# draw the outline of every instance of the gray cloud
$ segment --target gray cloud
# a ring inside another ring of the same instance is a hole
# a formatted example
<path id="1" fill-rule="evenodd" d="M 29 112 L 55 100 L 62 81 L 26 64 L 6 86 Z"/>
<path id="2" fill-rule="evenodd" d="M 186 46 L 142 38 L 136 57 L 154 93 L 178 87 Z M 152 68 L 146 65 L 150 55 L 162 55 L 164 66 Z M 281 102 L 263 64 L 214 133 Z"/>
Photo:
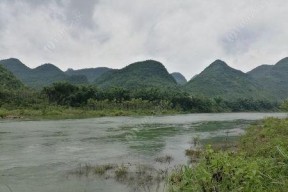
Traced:
<path id="1" fill-rule="evenodd" d="M 54 63 L 62 69 L 106 66 L 116 68 L 120 68 L 135 61 L 149 59 L 155 59 L 164 63 L 170 72 L 178 71 L 183 73 L 188 79 L 200 72 L 208 65 L 216 59 L 223 59 L 231 66 L 246 71 L 264 63 L 274 63 L 284 57 L 288 56 L 288 31 L 286 23 L 286 9 L 288 2 L 284 0 L 267 1 L 257 0 L 232 1 L 228 0 L 211 1 L 205 0 L 160 0 L 156 1 L 148 0 L 88 0 L 84 1 L 72 0 L 52 0 L 48 1 L 28 0 L 2 0 L 0 4 L 0 58 L 17 57 L 30 67 L 34 67 L 47 62 Z"/>

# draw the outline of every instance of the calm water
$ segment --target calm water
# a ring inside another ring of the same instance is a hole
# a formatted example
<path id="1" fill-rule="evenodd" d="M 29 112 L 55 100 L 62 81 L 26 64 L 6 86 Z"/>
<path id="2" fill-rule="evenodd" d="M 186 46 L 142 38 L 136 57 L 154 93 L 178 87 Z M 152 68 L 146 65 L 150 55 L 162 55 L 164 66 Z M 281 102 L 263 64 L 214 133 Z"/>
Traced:
<path id="1" fill-rule="evenodd" d="M 198 137 L 203 140 L 224 140 L 226 136 L 237 136 L 244 133 L 244 129 L 252 122 L 270 116 L 283 118 L 288 116 L 282 113 L 227 113 L 223 114 L 198 114 L 154 117 L 112 117 L 78 120 L 46 121 L 0 121 L 0 192 L 75 192 L 89 192 L 102 191 L 106 192 L 121 191 L 132 191 L 129 187 L 119 183 L 111 179 L 105 179 L 97 177 L 81 177 L 69 176 L 69 173 L 81 165 L 87 164 L 98 165 L 110 163 L 124 164 L 128 163 L 135 164 L 147 164 L 157 168 L 163 166 L 156 162 L 154 158 L 166 155 L 171 155 L 174 160 L 168 165 L 172 167 L 178 164 L 185 164 L 188 160 L 185 156 L 185 149 L 191 148 L 191 142 L 193 137 Z"/>

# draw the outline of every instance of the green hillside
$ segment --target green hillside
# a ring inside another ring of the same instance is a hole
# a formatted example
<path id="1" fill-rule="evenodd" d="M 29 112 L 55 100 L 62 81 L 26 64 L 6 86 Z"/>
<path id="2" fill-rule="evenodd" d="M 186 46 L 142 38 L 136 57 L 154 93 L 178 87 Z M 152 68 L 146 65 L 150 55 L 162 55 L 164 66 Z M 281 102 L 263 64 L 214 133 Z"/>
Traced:
<path id="1" fill-rule="evenodd" d="M 183 85 L 187 83 L 187 79 L 180 73 L 176 72 L 171 74 L 176 81 L 178 83 L 176 84 Z"/>
<path id="2" fill-rule="evenodd" d="M 247 73 L 250 76 L 254 78 L 259 78 L 264 76 L 262 75 L 266 75 L 271 69 L 272 67 L 273 69 L 273 65 L 262 65 L 260 66 L 259 66 Z"/>
<path id="3" fill-rule="evenodd" d="M 258 67 L 251 71 L 247 73 L 248 75 L 259 82 L 265 89 L 270 91 L 273 96 L 280 100 L 287 99 L 288 97 L 288 58 L 285 58 L 281 60 L 276 64 L 271 66 L 263 65 L 259 67 Z"/>
<path id="4" fill-rule="evenodd" d="M 101 67 L 97 68 L 89 68 L 76 70 L 70 69 L 69 69 L 64 73 L 70 76 L 75 75 L 83 75 L 87 77 L 88 81 L 92 83 L 93 82 L 103 74 L 111 70 L 112 69 L 104 67 Z"/>
<path id="5" fill-rule="evenodd" d="M 12 59 L 8 59 L 2 60 L 0 61 L 0 65 L 1 65 L 5 68 L 11 72 L 20 80 L 25 84 L 26 84 L 27 80 L 28 82 L 31 75 L 31 69 L 24 64 L 19 60 L 14 58 L 10 58 Z"/>
<path id="6" fill-rule="evenodd" d="M 87 77 L 84 75 L 71 75 L 73 76 L 69 76 L 65 78 L 67 79 L 63 80 L 72 84 L 76 85 L 81 84 L 79 85 L 83 84 L 81 85 L 85 84 L 89 84 Z"/>
<path id="7" fill-rule="evenodd" d="M 236 70 L 230 67 L 224 62 L 220 60 L 216 60 L 201 73 L 188 82 L 185 87 L 191 94 L 196 95 L 201 95 L 209 97 L 221 97 L 227 99 L 247 98 L 266 99 L 271 99 L 271 97 L 256 81 L 251 78 L 246 74 L 238 70 Z"/>
<path id="8" fill-rule="evenodd" d="M 103 87 L 121 87 L 129 89 L 137 88 L 150 87 L 163 87 L 176 86 L 177 84 L 174 78 L 169 74 L 164 65 L 159 62 L 151 60 L 134 63 L 122 69 L 118 70 L 111 70 L 105 73 L 101 76 L 95 81 L 96 85 Z"/>
<path id="9" fill-rule="evenodd" d="M 53 82 L 62 81 L 66 80 L 66 76 L 60 69 L 55 66 L 51 64 L 45 64 L 36 68 L 31 71 L 31 75 L 29 79 L 29 83 L 28 85 L 36 88 L 46 86 L 52 84 Z"/>
<path id="10" fill-rule="evenodd" d="M 21 81 L 16 78 L 12 73 L 0 65 L 0 89 L 3 90 L 16 90 L 23 89 L 24 87 L 24 86 L 21 82 Z"/>
<path id="11" fill-rule="evenodd" d="M 51 85 L 52 83 L 62 81 L 66 81 L 75 84 L 84 84 L 89 82 L 85 76 L 69 76 L 65 74 L 65 73 L 55 66 L 51 64 L 45 64 L 33 69 L 30 68 L 17 59 L 11 58 L 12 59 L 1 60 L 0 63 L 3 67 L 12 72 L 21 82 L 30 87 L 35 88 L 41 88 L 45 86 Z"/>
<path id="12" fill-rule="evenodd" d="M 33 69 L 30 68 L 17 59 L 12 58 L 0 61 L 0 65 L 9 71 L 26 86 L 33 88 L 40 89 L 44 87 L 60 81 L 65 81 L 72 84 L 88 84 L 92 82 L 101 88 L 120 87 L 128 89 L 143 88 L 167 88 L 172 87 L 182 91 L 186 91 L 192 95 L 196 95 L 210 97 L 221 97 L 225 99 L 251 98 L 258 99 L 283 100 L 288 98 L 288 58 L 283 59 L 274 65 L 263 65 L 256 68 L 246 74 L 230 67 L 224 62 L 220 60 L 216 60 L 201 73 L 193 77 L 188 83 L 184 76 L 180 73 L 175 73 L 169 74 L 164 65 L 159 62 L 151 60 L 133 63 L 122 69 L 116 70 L 103 67 L 97 68 L 92 68 L 76 70 L 71 69 L 64 72 L 53 64 L 45 64 Z"/>

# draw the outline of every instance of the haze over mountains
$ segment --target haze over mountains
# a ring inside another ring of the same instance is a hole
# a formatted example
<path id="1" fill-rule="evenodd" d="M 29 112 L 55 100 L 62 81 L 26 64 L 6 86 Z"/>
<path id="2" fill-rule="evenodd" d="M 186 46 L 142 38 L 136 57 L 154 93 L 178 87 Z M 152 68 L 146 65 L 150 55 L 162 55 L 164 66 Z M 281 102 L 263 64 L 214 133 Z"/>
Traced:
<path id="1" fill-rule="evenodd" d="M 109 71 L 112 70 L 112 69 L 104 67 L 101 67 L 97 68 L 89 68 L 76 70 L 70 69 L 68 69 L 65 73 L 70 76 L 75 75 L 82 75 L 86 76 L 89 82 L 91 83 L 93 82 L 104 73 Z"/>
<path id="2" fill-rule="evenodd" d="M 187 80 L 181 73 L 177 72 L 173 72 L 175 73 L 171 73 L 171 74 L 175 80 L 176 80 L 177 84 L 183 85 L 187 83 Z"/>
<path id="3" fill-rule="evenodd" d="M 62 71 L 54 65 L 50 64 L 45 64 L 33 69 L 30 68 L 17 59 L 11 59 L 1 60 L 0 64 L 11 73 L 9 77 L 1 78 L 1 84 L 7 84 L 7 79 L 14 79 L 10 76 L 14 74 L 16 78 L 11 83 L 18 79 L 27 86 L 38 89 L 59 81 L 66 81 L 73 84 L 94 84 L 101 88 L 120 87 L 127 89 L 132 89 L 145 87 L 168 88 L 179 88 L 193 95 L 209 97 L 221 97 L 227 99 L 248 98 L 278 100 L 283 100 L 288 98 L 288 58 L 283 59 L 275 65 L 263 65 L 258 67 L 247 73 L 231 68 L 223 61 L 217 60 L 210 65 L 202 72 L 193 78 L 188 82 L 181 73 L 175 73 L 169 74 L 164 65 L 158 61 L 150 60 L 133 63 L 121 69 L 113 69 L 102 67 L 76 70 L 70 69 L 65 72 Z"/>

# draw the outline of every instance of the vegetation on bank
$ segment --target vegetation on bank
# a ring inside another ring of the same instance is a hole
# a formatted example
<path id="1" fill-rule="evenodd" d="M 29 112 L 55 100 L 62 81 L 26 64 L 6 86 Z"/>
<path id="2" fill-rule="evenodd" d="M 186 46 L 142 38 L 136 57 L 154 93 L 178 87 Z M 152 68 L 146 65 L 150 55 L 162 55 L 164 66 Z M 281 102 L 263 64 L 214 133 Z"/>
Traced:
<path id="1" fill-rule="evenodd" d="M 0 89 L 0 117 L 5 118 L 23 117 L 34 118 L 81 118 L 88 117 L 111 116 L 142 115 L 152 115 L 187 113 L 233 112 L 279 111 L 280 107 L 279 103 L 266 100 L 257 100 L 246 98 L 231 100 L 225 100 L 221 97 L 211 98 L 196 96 L 191 96 L 187 93 L 177 89 L 160 88 L 145 88 L 130 90 L 117 87 L 106 89 L 101 89 L 91 85 L 75 85 L 65 82 L 60 82 L 44 88 L 40 91 L 36 91 L 23 87 L 21 90 L 4 88 Z"/>
<path id="2" fill-rule="evenodd" d="M 208 192 L 212 191 L 223 192 L 237 191 L 246 192 L 269 192 L 273 191 L 282 192 L 280 191 L 286 192 L 288 187 L 288 119 L 284 119 L 268 118 L 261 123 L 250 127 L 245 135 L 241 139 L 236 150 L 214 150 L 209 146 L 201 152 L 199 161 L 195 164 L 188 166 L 184 166 L 174 171 L 169 178 L 169 191 L 183 191 Z"/>

